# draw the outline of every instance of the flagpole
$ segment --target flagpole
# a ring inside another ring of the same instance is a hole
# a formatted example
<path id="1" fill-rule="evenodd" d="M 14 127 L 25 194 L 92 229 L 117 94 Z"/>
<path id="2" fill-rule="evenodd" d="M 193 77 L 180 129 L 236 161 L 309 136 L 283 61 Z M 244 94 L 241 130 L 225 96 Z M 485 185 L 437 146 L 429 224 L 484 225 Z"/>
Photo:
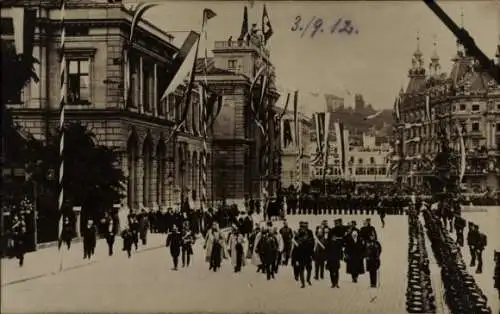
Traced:
<path id="1" fill-rule="evenodd" d="M 59 129 L 60 133 L 59 154 L 60 159 L 59 176 L 59 186 L 58 209 L 59 214 L 58 229 L 58 240 L 60 241 L 62 234 L 63 214 L 64 192 L 64 135 L 65 109 L 66 87 L 66 61 L 64 49 L 65 49 L 65 0 L 60 1 L 60 22 L 61 26 L 60 45 L 60 68 L 59 72 L 60 76 L 60 114 Z M 59 272 L 63 271 L 64 257 L 63 251 L 61 251 L 59 246 L 60 256 Z M 75 226 L 78 228 L 81 226 Z"/>

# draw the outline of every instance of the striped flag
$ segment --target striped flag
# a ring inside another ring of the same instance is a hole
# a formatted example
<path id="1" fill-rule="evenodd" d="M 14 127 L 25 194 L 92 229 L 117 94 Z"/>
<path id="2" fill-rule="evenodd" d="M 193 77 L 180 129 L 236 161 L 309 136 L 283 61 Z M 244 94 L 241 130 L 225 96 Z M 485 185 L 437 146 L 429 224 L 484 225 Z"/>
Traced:
<path id="1" fill-rule="evenodd" d="M 178 53 L 174 58 L 172 66 L 169 70 L 170 75 L 167 79 L 168 84 L 165 89 L 163 93 L 160 101 L 162 101 L 168 97 L 171 93 L 175 92 L 178 87 L 185 82 L 186 77 L 189 77 L 192 66 L 196 59 L 196 49 L 192 48 L 200 41 L 200 36 L 198 33 L 191 31 L 181 47 Z"/>
<path id="2" fill-rule="evenodd" d="M 401 101 L 399 96 L 397 96 L 394 105 L 394 112 L 398 121 L 401 120 L 400 111 L 400 103 Z"/>
<path id="3" fill-rule="evenodd" d="M 294 120 L 295 146 L 297 151 L 296 166 L 296 183 L 297 193 L 300 193 L 300 190 L 302 182 L 301 176 L 302 162 L 302 148 L 300 138 L 300 128 L 298 116 L 298 95 L 299 97 L 298 91 L 294 91 Z"/>
<path id="4" fill-rule="evenodd" d="M 456 127 L 457 131 L 459 138 L 458 137 L 460 148 L 460 170 L 459 183 L 461 183 L 463 179 L 465 173 L 466 165 L 466 158 L 465 145 L 462 130 L 462 128 L 457 122 Z"/>
<path id="5" fill-rule="evenodd" d="M 324 158 L 323 163 L 323 183 L 325 186 L 325 191 L 324 191 L 326 194 L 326 174 L 328 166 L 329 150 L 329 137 L 330 115 L 329 111 L 324 114 L 324 122 L 323 126 L 324 128 L 323 132 L 324 136 L 323 149 L 323 154 Z"/>
<path id="6" fill-rule="evenodd" d="M 60 46 L 60 64 L 59 68 L 60 82 L 60 88 L 59 99 L 60 111 L 59 128 L 60 132 L 59 155 L 60 159 L 59 176 L 59 186 L 58 209 L 60 215 L 58 227 L 58 236 L 61 237 L 63 224 L 63 218 L 64 188 L 64 137 L 65 109 L 66 87 L 66 69 L 65 46 L 65 35 L 66 31 L 65 24 L 65 1 L 63 0 L 60 7 L 60 25 L 61 29 Z M 60 271 L 62 268 L 62 261 L 60 265 Z"/>
<path id="7" fill-rule="evenodd" d="M 425 108 L 426 116 L 428 120 L 431 120 L 431 116 L 430 99 L 430 94 L 428 93 L 427 92 L 426 97 Z"/>
<path id="8" fill-rule="evenodd" d="M 325 113 L 323 113 L 319 112 L 319 113 L 314 114 L 315 123 L 316 139 L 316 157 L 314 161 L 316 163 L 320 162 L 323 158 L 323 150 L 322 146 L 323 134 L 325 117 Z"/>
<path id="9" fill-rule="evenodd" d="M 346 167 L 346 155 L 344 129 L 344 124 L 340 122 L 336 122 L 334 125 L 335 130 L 337 147 L 339 156 L 341 172 L 341 175 L 344 176 L 347 174 L 345 173 Z"/>

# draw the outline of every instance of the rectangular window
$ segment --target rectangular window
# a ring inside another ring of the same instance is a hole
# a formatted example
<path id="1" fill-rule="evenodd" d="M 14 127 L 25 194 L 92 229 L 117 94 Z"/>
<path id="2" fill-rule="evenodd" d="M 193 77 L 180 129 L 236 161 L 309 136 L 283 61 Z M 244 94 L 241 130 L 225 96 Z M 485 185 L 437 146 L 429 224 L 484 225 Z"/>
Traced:
<path id="1" fill-rule="evenodd" d="M 76 36 L 74 37 L 81 36 L 85 36 L 89 35 L 89 26 L 88 26 L 68 25 L 65 30 L 67 36 Z"/>
<path id="2" fill-rule="evenodd" d="M 231 69 L 236 69 L 237 67 L 237 61 L 239 60 L 232 59 L 230 60 L 228 60 L 228 68 Z"/>
<path id="3" fill-rule="evenodd" d="M 480 109 L 480 105 L 478 104 L 473 104 L 472 107 L 472 111 L 479 111 Z"/>
<path id="4" fill-rule="evenodd" d="M 68 60 L 68 76 L 67 81 L 68 85 L 67 90 L 67 102 L 70 104 L 90 104 L 90 63 L 89 59 L 76 59 L 74 60 Z"/>
<path id="5" fill-rule="evenodd" d="M 460 104 L 460 111 L 465 111 L 467 107 L 466 104 Z"/>
<path id="6" fill-rule="evenodd" d="M 480 127 L 478 122 L 474 122 L 473 124 L 472 122 L 472 131 L 475 132 L 479 131 L 479 129 Z"/>
<path id="7" fill-rule="evenodd" d="M 497 123 L 496 126 L 496 131 L 497 133 L 500 132 L 500 123 Z"/>
<path id="8" fill-rule="evenodd" d="M 0 20 L 1 33 L 3 37 L 4 36 L 8 35 L 12 36 L 14 35 L 14 31 L 13 18 L 11 17 L 2 17 Z"/>
<path id="9" fill-rule="evenodd" d="M 144 74 L 143 81 L 142 103 L 145 112 L 151 112 L 152 108 L 153 92 L 153 71 L 151 66 L 144 64 L 143 69 L 143 76 Z"/>

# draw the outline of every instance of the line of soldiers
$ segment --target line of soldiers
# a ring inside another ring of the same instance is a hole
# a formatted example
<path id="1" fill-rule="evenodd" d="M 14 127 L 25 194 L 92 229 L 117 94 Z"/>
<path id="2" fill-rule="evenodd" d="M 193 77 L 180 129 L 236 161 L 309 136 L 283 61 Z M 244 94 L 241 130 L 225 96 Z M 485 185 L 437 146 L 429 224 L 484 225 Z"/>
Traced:
<path id="1" fill-rule="evenodd" d="M 410 199 L 397 196 L 391 197 L 380 197 L 376 195 L 366 196 L 336 195 L 302 194 L 298 197 L 293 193 L 284 194 L 286 201 L 286 211 L 288 215 L 303 214 L 315 214 L 313 215 L 345 213 L 351 214 L 364 213 L 374 213 L 380 208 L 384 208 L 387 214 L 403 214 L 405 206 L 409 205 Z"/>

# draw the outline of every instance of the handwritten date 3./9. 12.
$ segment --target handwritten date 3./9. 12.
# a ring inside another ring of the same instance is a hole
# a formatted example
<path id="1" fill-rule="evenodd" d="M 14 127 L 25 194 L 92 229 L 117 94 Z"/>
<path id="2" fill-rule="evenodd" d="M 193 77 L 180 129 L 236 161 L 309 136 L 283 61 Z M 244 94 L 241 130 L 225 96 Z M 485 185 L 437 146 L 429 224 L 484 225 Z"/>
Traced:
<path id="1" fill-rule="evenodd" d="M 308 34 L 312 39 L 318 32 L 322 33 L 326 32 L 332 34 L 337 34 L 354 35 L 359 34 L 358 29 L 353 25 L 352 21 L 348 19 L 340 18 L 336 19 L 333 23 L 329 23 L 323 19 L 315 16 L 308 20 L 303 20 L 301 16 L 297 15 L 290 31 L 296 32 L 300 32 L 301 38 Z"/>

